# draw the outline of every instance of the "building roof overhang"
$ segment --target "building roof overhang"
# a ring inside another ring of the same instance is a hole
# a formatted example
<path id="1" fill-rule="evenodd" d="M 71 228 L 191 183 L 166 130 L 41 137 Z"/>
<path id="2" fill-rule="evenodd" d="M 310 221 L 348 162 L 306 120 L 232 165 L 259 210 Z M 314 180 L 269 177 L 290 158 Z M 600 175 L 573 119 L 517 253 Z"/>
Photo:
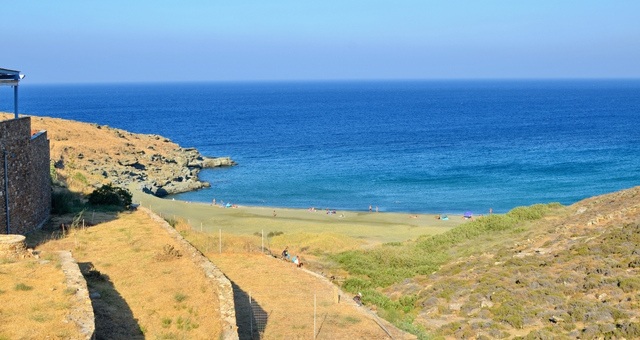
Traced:
<path id="1" fill-rule="evenodd" d="M 1 68 L 0 69 L 0 85 L 8 85 L 13 86 L 17 85 L 20 80 L 24 78 L 24 74 L 21 74 L 20 71 Z"/>

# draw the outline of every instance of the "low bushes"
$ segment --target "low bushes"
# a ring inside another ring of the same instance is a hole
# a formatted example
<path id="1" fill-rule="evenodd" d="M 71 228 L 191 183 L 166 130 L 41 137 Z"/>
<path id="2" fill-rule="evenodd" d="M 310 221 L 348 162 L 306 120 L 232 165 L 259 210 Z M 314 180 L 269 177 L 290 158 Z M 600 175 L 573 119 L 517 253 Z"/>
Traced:
<path id="1" fill-rule="evenodd" d="M 106 184 L 101 187 L 93 191 L 88 197 L 89 203 L 96 205 L 107 205 L 116 206 L 124 208 L 128 208 L 132 202 L 132 194 L 127 190 L 119 187 L 115 187 L 110 184 Z"/>
<path id="2" fill-rule="evenodd" d="M 441 235 L 419 237 L 417 241 L 385 244 L 372 249 L 347 251 L 331 256 L 331 260 L 335 261 L 344 269 L 348 271 L 350 276 L 344 283 L 342 288 L 352 293 L 363 292 L 363 303 L 373 304 L 380 308 L 379 312 L 392 322 L 404 329 L 411 329 L 407 325 L 407 318 L 415 312 L 415 305 L 418 300 L 417 296 L 406 296 L 395 302 L 381 292 L 378 288 L 386 288 L 403 280 L 421 275 L 430 275 L 439 270 L 440 266 L 449 261 L 456 248 L 476 239 L 505 231 L 516 232 L 526 231 L 525 223 L 541 218 L 560 205 L 555 203 L 546 205 L 539 204 L 528 207 L 519 207 L 506 214 L 485 216 L 459 226 Z M 500 320 L 516 328 L 522 328 L 526 321 L 531 316 L 517 306 L 505 302 L 493 308 Z M 453 297 L 446 294 L 442 298 L 448 301 Z M 441 293 L 450 292 L 444 289 Z"/>
<path id="3" fill-rule="evenodd" d="M 539 218 L 559 205 L 554 203 L 547 205 L 538 204 L 530 207 L 517 207 L 505 215 L 490 215 L 462 225 L 440 235 L 420 237 L 416 242 L 386 244 L 369 250 L 362 250 L 348 251 L 335 255 L 331 258 L 337 262 L 352 275 L 357 276 L 362 280 L 367 280 L 372 287 L 385 287 L 417 275 L 428 275 L 438 270 L 440 266 L 449 259 L 446 250 L 455 245 L 481 236 L 505 230 L 513 229 L 524 222 Z M 354 292 L 345 286 L 346 290 Z"/>
<path id="4" fill-rule="evenodd" d="M 84 204 L 81 199 L 79 195 L 72 192 L 66 189 L 57 189 L 52 192 L 51 199 L 52 207 L 51 205 L 52 211 L 51 209 L 52 214 L 61 214 L 74 213 L 79 211 L 83 209 Z"/>

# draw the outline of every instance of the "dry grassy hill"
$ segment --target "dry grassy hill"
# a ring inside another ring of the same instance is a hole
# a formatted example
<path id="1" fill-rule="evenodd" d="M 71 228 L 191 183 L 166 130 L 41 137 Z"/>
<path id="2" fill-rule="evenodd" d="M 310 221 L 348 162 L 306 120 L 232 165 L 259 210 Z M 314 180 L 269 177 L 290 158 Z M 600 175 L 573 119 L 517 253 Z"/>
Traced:
<path id="1" fill-rule="evenodd" d="M 424 327 L 429 333 L 458 338 L 502 338 L 519 337 L 539 339 L 552 338 L 640 338 L 640 217 L 640 186 L 628 190 L 591 198 L 567 207 L 558 209 L 539 220 L 523 224 L 512 230 L 485 235 L 468 242 L 459 243 L 449 251 L 459 254 L 432 275 L 418 276 L 387 288 L 385 292 L 390 296 L 415 296 L 416 317 L 415 323 Z"/>

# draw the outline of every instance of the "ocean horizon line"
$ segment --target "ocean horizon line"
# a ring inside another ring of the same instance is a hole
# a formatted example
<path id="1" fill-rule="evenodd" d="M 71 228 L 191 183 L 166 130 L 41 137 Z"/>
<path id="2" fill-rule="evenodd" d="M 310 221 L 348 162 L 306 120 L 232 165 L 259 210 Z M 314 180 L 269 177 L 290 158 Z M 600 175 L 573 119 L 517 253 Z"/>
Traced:
<path id="1" fill-rule="evenodd" d="M 471 83 L 493 82 L 497 83 L 522 82 L 532 83 L 537 82 L 623 82 L 627 81 L 634 82 L 640 81 L 640 77 L 529 77 L 497 78 L 485 77 L 487 78 L 462 78 L 382 78 L 360 79 L 356 78 L 342 79 L 264 79 L 210 80 L 149 80 L 113 81 L 59 82 L 38 82 L 30 83 L 26 81 L 21 82 L 20 87 L 39 86 L 71 86 L 94 85 L 159 85 L 182 84 L 212 84 L 231 85 L 236 84 L 240 85 L 261 84 L 316 84 L 381 83 Z"/>

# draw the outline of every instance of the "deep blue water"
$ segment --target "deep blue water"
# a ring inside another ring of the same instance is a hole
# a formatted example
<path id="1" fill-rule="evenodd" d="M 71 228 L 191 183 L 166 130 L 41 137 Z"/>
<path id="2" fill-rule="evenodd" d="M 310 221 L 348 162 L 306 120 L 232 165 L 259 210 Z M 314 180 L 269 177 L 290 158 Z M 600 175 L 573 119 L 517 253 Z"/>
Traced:
<path id="1" fill-rule="evenodd" d="M 550 202 L 569 204 L 588 197 L 640 185 L 640 81 L 455 81 L 389 82 L 114 84 L 88 85 L 20 85 L 20 113 L 57 117 L 107 125 L 139 133 L 160 134 L 185 147 L 196 147 L 206 156 L 230 156 L 239 163 L 238 167 L 202 171 L 201 178 L 212 183 L 211 189 L 177 195 L 176 199 L 209 202 L 214 199 L 245 205 L 366 210 L 370 204 L 382 211 L 457 213 L 470 210 L 476 213 L 505 212 L 516 206 Z M 12 91 L 0 88 L 0 110 L 12 111 Z"/>

